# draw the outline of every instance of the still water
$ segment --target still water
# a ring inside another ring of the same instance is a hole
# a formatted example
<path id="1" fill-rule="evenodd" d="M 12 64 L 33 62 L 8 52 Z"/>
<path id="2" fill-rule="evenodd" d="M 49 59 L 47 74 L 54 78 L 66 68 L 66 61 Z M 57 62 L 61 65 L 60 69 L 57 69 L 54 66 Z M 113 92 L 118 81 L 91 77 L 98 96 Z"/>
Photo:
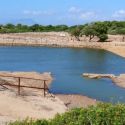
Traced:
<path id="1" fill-rule="evenodd" d="M 122 74 L 120 73 L 125 73 L 125 58 L 123 58 L 112 53 L 105 51 L 101 50 L 89 49 L 64 48 L 59 48 L 37 47 L 0 47 L 0 70 L 5 71 L 29 71 L 48 72 L 52 72 L 52 74 L 54 78 L 54 80 L 51 86 L 51 92 L 55 93 L 74 94 L 80 94 L 100 100 L 104 101 L 113 102 L 125 102 L 125 89 L 119 87 L 115 85 L 108 79 L 99 79 L 101 80 L 83 78 L 81 73 L 111 73 L 117 75 Z"/>

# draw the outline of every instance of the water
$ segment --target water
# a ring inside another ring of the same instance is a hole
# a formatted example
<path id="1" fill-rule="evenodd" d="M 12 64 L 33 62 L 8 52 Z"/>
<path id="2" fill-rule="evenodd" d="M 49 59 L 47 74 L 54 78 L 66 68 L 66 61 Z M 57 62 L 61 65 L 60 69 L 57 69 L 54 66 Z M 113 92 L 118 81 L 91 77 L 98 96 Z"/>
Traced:
<path id="1" fill-rule="evenodd" d="M 13 71 L 29 71 L 48 72 L 52 72 L 54 79 L 54 80 L 51 86 L 51 91 L 54 93 L 76 94 L 80 94 L 88 96 L 99 100 L 111 102 L 125 102 L 125 89 L 119 87 L 115 85 L 108 79 L 99 79 L 101 80 L 83 78 L 81 73 L 110 73 L 118 75 L 122 73 L 125 73 L 125 59 L 112 53 L 105 51 L 101 50 L 89 49 L 64 48 L 57 48 L 37 47 L 0 47 L 0 70 Z"/>

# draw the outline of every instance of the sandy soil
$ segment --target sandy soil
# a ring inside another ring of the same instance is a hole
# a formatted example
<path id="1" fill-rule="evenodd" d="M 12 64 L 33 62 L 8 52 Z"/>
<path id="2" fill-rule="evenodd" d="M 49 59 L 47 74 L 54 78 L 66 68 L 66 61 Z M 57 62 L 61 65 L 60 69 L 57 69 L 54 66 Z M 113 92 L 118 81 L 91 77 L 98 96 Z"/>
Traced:
<path id="1" fill-rule="evenodd" d="M 49 96 L 45 98 L 43 96 L 40 92 L 37 92 L 37 95 L 25 96 L 19 96 L 14 92 L 11 90 L 6 90 L 6 91 L 1 89 L 0 94 L 0 101 L 1 99 L 0 106 L 0 122 L 3 122 L 2 119 L 5 120 L 20 120 L 24 119 L 28 117 L 34 119 L 40 119 L 45 118 L 47 119 L 52 118 L 58 113 L 64 113 L 67 109 L 63 102 L 58 99 L 59 98 Z M 8 119 L 3 119 L 6 117 Z"/>
<path id="2" fill-rule="evenodd" d="M 96 99 L 92 99 L 88 97 L 80 95 L 69 95 L 57 94 L 56 97 L 57 97 L 63 101 L 66 106 L 70 109 L 74 108 L 78 107 L 76 108 L 81 108 L 81 107 L 85 108 L 92 105 L 96 105 L 97 103 Z"/>
<path id="3" fill-rule="evenodd" d="M 105 50 L 109 51 L 123 57 L 125 57 L 125 47 L 123 46 L 124 47 L 121 46 L 119 47 L 114 47 L 106 48 Z"/>

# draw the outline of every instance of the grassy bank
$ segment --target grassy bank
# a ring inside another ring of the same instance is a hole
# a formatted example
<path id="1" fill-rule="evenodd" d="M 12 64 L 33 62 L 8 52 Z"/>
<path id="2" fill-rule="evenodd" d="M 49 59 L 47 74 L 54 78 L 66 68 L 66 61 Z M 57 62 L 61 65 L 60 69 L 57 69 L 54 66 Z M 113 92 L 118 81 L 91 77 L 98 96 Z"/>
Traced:
<path id="1" fill-rule="evenodd" d="M 58 114 L 54 119 L 48 120 L 36 120 L 38 121 L 28 120 L 28 119 L 21 122 L 19 121 L 14 122 L 16 123 L 11 123 L 8 125 L 124 125 L 125 123 L 125 105 L 123 104 L 117 104 L 117 105 L 102 103 L 103 104 L 99 104 L 96 106 L 92 106 L 84 109 L 82 108 L 72 109 L 71 111 L 67 112 L 64 114 L 60 115 Z"/>

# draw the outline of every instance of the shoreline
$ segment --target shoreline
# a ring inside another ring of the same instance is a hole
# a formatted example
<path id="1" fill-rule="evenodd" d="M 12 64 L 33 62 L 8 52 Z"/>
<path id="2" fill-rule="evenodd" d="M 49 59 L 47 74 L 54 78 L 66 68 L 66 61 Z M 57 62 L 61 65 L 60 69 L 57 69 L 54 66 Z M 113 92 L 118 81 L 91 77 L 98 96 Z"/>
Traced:
<path id="1" fill-rule="evenodd" d="M 63 33 L 57 32 L 50 32 L 46 33 L 18 33 L 4 34 L 0 34 L 0 46 L 24 46 L 41 47 L 49 47 L 66 48 L 85 48 L 96 49 L 105 50 L 113 53 L 122 57 L 125 57 L 125 42 L 123 42 L 120 40 L 122 36 L 117 35 L 113 36 L 109 35 L 110 38 L 109 38 L 111 42 L 94 42 L 96 41 L 89 42 L 87 37 L 83 37 L 82 36 L 81 41 L 77 41 L 72 38 L 68 33 L 64 32 L 63 31 L 64 37 L 61 36 L 59 35 Z M 120 41 L 117 41 L 118 40 Z"/>
<path id="2" fill-rule="evenodd" d="M 125 47 L 121 46 L 118 47 L 114 46 L 110 48 L 106 47 L 108 48 L 106 48 L 102 46 L 104 45 L 100 46 L 96 44 L 95 45 L 95 46 L 86 45 L 80 46 L 76 46 L 72 45 L 74 46 L 70 45 L 70 46 L 65 45 L 51 44 L 39 44 L 35 45 L 37 44 L 32 44 L 18 43 L 0 43 L 0 47 L 44 47 L 59 48 L 82 48 L 93 49 L 97 49 L 107 51 L 122 57 L 125 58 Z"/>

